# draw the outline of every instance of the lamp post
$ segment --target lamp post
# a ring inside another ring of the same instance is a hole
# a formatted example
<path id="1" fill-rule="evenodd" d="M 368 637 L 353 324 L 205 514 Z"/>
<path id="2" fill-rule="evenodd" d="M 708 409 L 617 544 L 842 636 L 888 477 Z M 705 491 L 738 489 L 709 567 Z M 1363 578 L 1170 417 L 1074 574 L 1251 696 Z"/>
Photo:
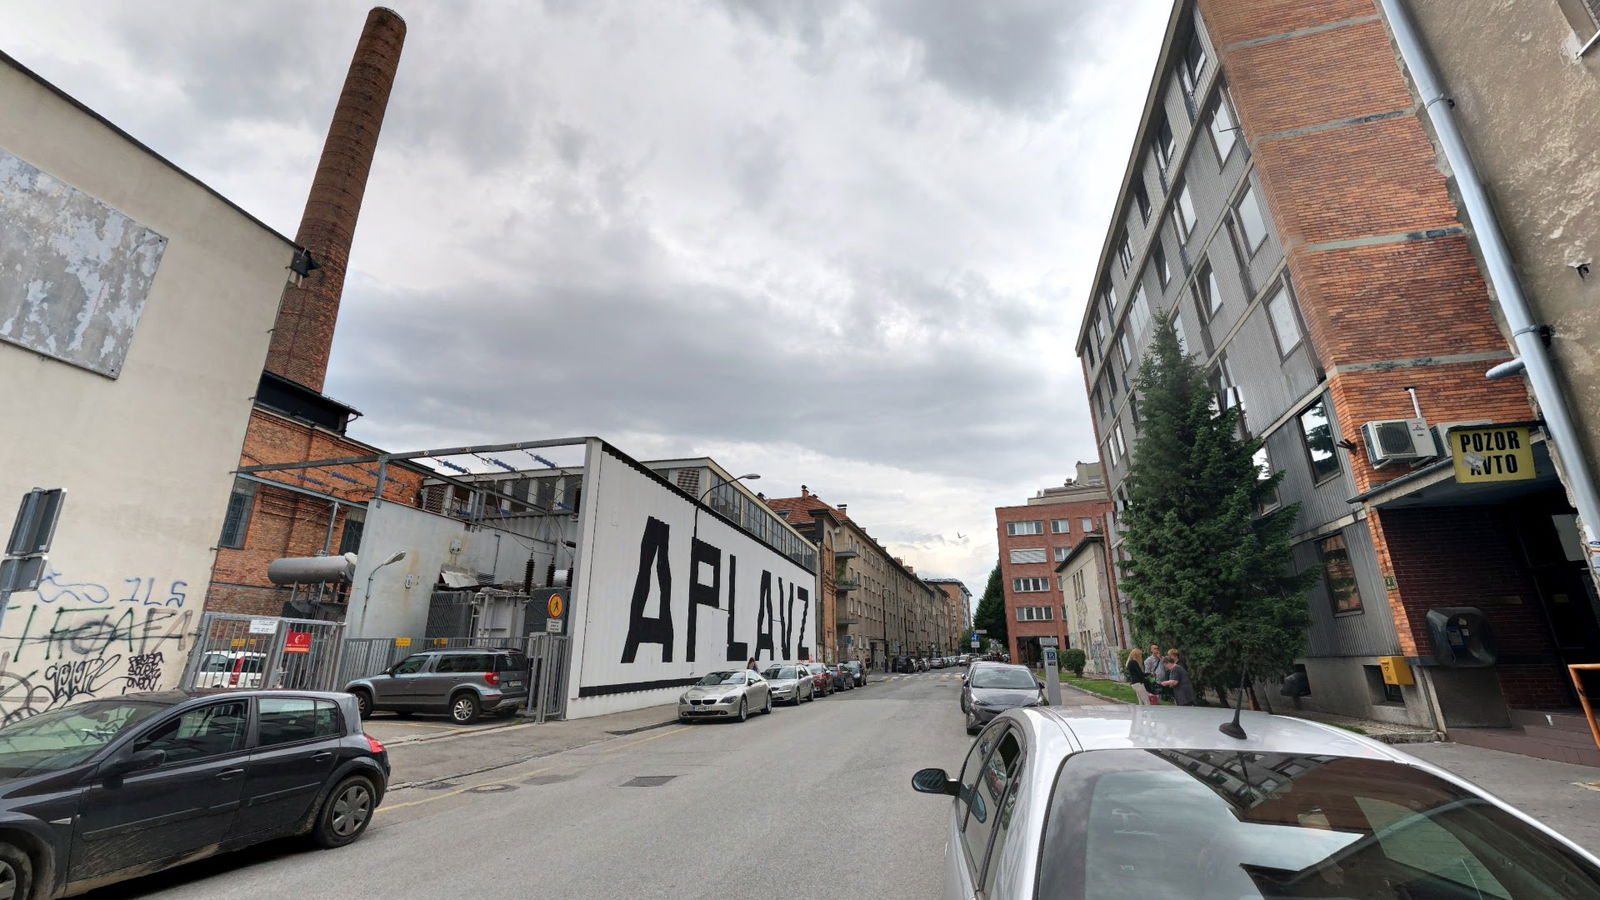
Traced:
<path id="1" fill-rule="evenodd" d="M 698 512 L 706 496 L 710 493 L 723 485 L 713 485 L 700 494 L 695 510 L 692 531 L 693 538 L 697 538 L 698 522 Z M 747 473 L 723 483 L 728 484 L 743 480 L 759 480 L 761 476 L 755 473 Z M 693 578 L 696 573 L 691 573 L 691 582 Z"/>
<path id="2" fill-rule="evenodd" d="M 397 552 L 384 562 L 375 567 L 369 574 L 366 585 L 362 612 L 358 628 L 361 637 L 366 637 L 364 625 L 369 607 L 373 580 L 378 571 L 385 566 L 402 561 L 407 556 L 406 551 L 402 550 Z"/>

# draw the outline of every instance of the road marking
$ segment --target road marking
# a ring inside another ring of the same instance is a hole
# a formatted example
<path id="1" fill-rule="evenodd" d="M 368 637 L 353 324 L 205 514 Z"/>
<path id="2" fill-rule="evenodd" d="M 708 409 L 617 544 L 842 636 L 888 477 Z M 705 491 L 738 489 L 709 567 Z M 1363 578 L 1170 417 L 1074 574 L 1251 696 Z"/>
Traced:
<path id="1" fill-rule="evenodd" d="M 645 743 L 689 730 L 689 726 L 682 726 L 650 737 L 613 747 L 608 747 L 602 748 L 600 752 L 608 753 Z"/>

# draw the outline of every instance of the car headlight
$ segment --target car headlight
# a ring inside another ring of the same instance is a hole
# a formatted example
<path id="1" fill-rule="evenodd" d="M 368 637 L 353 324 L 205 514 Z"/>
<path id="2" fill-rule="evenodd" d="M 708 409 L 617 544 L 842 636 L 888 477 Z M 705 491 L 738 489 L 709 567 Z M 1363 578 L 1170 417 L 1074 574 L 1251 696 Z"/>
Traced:
<path id="1" fill-rule="evenodd" d="M 688 703 L 689 699 L 687 693 L 680 696 L 678 703 Z"/>
<path id="2" fill-rule="evenodd" d="M 728 695 L 718 699 L 718 703 L 732 703 L 736 699 L 736 695 Z"/>

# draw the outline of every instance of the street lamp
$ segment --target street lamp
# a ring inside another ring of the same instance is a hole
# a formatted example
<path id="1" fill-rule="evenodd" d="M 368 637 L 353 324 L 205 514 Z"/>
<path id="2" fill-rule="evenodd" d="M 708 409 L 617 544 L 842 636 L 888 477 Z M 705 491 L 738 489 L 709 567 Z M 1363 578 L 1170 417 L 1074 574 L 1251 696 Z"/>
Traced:
<path id="1" fill-rule="evenodd" d="M 402 561 L 407 555 L 406 551 L 402 550 L 397 552 L 384 562 L 375 567 L 369 574 L 367 581 L 361 617 L 358 627 L 361 636 L 365 637 L 364 624 L 370 604 L 370 598 L 373 580 L 378 571 L 385 566 Z"/>
<path id="2" fill-rule="evenodd" d="M 697 539 L 698 529 L 698 513 L 701 505 L 708 494 L 724 485 L 714 485 L 713 485 L 700 494 L 695 510 L 692 531 L 692 536 Z M 755 473 L 746 473 L 723 483 L 728 484 L 743 480 L 759 480 L 761 476 Z M 692 582 L 698 573 L 691 573 Z"/>

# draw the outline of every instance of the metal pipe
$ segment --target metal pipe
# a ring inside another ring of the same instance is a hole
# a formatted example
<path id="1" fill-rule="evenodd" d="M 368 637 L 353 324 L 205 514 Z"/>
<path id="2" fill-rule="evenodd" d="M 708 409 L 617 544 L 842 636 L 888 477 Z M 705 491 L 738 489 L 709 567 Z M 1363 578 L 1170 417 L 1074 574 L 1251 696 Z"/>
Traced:
<path id="1" fill-rule="evenodd" d="M 1541 412 L 1549 438 L 1565 464 L 1565 480 L 1582 523 L 1586 550 L 1596 548 L 1596 528 L 1600 526 L 1600 501 L 1585 450 L 1552 361 L 1517 278 L 1508 247 L 1441 84 L 1403 0 L 1378 0 L 1393 34 L 1403 62 L 1411 74 L 1446 161 L 1454 172 L 1461 201 L 1479 241 L 1488 280 L 1497 297 Z M 1591 572 L 1595 560 L 1590 554 Z"/>

